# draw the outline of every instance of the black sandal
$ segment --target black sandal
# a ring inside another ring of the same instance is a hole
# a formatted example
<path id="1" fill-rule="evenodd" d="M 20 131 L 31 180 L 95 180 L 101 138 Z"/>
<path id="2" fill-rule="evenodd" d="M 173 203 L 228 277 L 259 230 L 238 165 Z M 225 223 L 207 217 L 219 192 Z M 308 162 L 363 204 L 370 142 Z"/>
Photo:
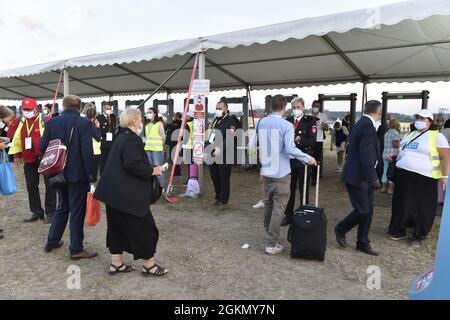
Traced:
<path id="1" fill-rule="evenodd" d="M 115 270 L 113 271 L 110 270 L 109 273 L 112 277 L 113 276 L 120 273 L 129 273 L 135 270 L 136 269 L 132 266 L 123 264 L 120 266 L 116 266 L 112 264 L 111 263 L 111 267 Z M 121 270 L 124 266 L 125 266 L 125 269 Z"/>
<path id="2" fill-rule="evenodd" d="M 166 272 L 166 269 L 156 264 L 148 268 L 144 266 L 143 265 L 143 269 L 146 271 L 142 271 L 142 275 L 145 277 L 150 276 L 160 277 L 165 275 L 169 272 Z M 153 273 L 149 271 L 153 269 L 156 268 L 155 272 Z"/>

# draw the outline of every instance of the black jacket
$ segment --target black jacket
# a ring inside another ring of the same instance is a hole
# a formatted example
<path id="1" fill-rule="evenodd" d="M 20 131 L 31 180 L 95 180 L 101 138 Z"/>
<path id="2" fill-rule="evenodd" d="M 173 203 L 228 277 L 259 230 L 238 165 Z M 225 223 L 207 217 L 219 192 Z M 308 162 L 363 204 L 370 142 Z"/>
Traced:
<path id="1" fill-rule="evenodd" d="M 171 146 L 176 146 L 177 142 L 177 140 L 172 140 L 172 134 L 178 130 L 181 129 L 182 121 L 180 120 L 175 120 L 169 124 L 166 133 L 166 139 L 165 144 Z"/>
<path id="2" fill-rule="evenodd" d="M 116 130 L 117 122 L 116 116 L 114 114 L 110 115 L 110 121 L 108 121 L 106 116 L 103 114 L 97 116 L 97 120 L 99 121 L 100 125 L 101 137 L 102 135 L 101 142 L 101 148 L 106 149 L 108 149 L 112 147 L 112 142 L 110 141 L 106 141 L 106 134 L 109 133 L 113 133 L 113 136 Z"/>
<path id="3" fill-rule="evenodd" d="M 343 181 L 348 184 L 359 187 L 368 188 L 379 180 L 378 179 L 376 168 L 378 160 L 381 156 L 381 153 L 379 141 L 376 131 L 371 120 L 364 115 L 356 124 L 353 128 L 350 134 L 348 149 L 348 158 L 347 158 L 343 174 Z"/>
<path id="4" fill-rule="evenodd" d="M 230 115 L 227 115 L 221 118 L 215 118 L 211 126 L 211 128 L 216 135 L 216 138 L 214 144 L 222 153 L 224 162 L 226 161 L 227 150 L 234 149 L 234 154 L 233 161 L 235 164 L 237 155 L 235 151 L 236 147 L 237 139 L 234 139 L 230 141 L 227 141 L 227 131 L 233 133 L 237 130 L 239 125 L 236 121 L 237 118 Z M 217 134 L 221 135 L 222 139 L 217 139 Z M 209 140 L 204 143 L 207 145 L 211 144 Z M 223 144 L 219 142 L 222 140 Z"/>
<path id="5" fill-rule="evenodd" d="M 151 185 L 153 169 L 144 150 L 144 144 L 141 138 L 130 130 L 126 128 L 120 130 L 111 148 L 107 162 L 95 192 L 94 197 L 109 206 L 120 211 L 139 217 L 145 216 L 148 212 L 150 204 Z"/>
<path id="6" fill-rule="evenodd" d="M 301 119 L 297 128 L 294 128 L 294 135 L 296 139 L 299 135 L 301 138 L 300 142 L 296 143 L 297 148 L 303 152 L 308 154 L 312 156 L 313 154 L 313 149 L 316 143 L 316 118 L 308 115 L 304 115 Z M 294 125 L 295 120 L 293 116 L 291 116 L 286 119 Z"/>

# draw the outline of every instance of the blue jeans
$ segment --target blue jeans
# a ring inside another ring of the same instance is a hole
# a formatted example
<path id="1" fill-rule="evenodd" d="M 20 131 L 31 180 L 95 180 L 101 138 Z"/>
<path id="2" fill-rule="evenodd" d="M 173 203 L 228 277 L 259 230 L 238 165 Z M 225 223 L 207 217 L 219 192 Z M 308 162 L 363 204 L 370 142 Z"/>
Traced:
<path id="1" fill-rule="evenodd" d="M 165 155 L 163 151 L 148 151 L 146 152 L 150 162 L 153 166 L 162 166 L 164 163 Z M 163 173 L 161 177 L 158 177 L 158 179 L 162 187 L 164 187 L 165 177 L 165 173 Z"/>
<path id="2" fill-rule="evenodd" d="M 386 183 L 390 181 L 388 179 L 387 177 L 387 173 L 389 165 L 389 161 L 387 159 L 383 159 L 383 170 L 382 183 Z"/>

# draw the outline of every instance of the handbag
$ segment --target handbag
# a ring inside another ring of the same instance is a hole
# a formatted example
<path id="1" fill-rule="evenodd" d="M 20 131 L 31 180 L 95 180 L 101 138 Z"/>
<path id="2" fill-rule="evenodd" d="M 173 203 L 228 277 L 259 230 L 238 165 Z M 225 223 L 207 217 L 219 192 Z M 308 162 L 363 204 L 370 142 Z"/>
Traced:
<path id="1" fill-rule="evenodd" d="M 49 177 L 49 184 L 51 188 L 55 189 L 59 189 L 63 188 L 66 184 L 66 180 L 64 176 L 64 168 L 66 168 L 69 149 L 68 148 L 72 140 L 75 124 L 70 128 L 69 138 L 64 144 L 58 139 L 50 141 L 49 146 L 46 150 L 39 166 L 38 173 L 42 173 L 45 177 Z"/>
<path id="2" fill-rule="evenodd" d="M 388 180 L 394 182 L 396 174 L 397 169 L 396 165 L 398 157 L 397 156 L 393 156 L 395 157 L 392 157 L 392 161 L 390 162 L 389 163 L 386 175 L 387 175 Z M 411 140 L 402 147 L 401 151 L 402 151 L 413 142 L 428 131 L 429 130 L 426 130 Z"/>
<path id="3" fill-rule="evenodd" d="M 163 189 L 160 184 L 159 181 L 156 176 L 152 176 L 151 183 L 151 189 L 150 200 L 150 204 L 153 204 L 158 201 L 161 197 L 162 193 L 162 189 Z"/>
<path id="4" fill-rule="evenodd" d="M 100 205 L 99 201 L 94 198 L 93 195 L 93 191 L 91 190 L 92 191 L 87 194 L 86 211 L 86 222 L 88 226 L 96 226 L 100 220 Z"/>
<path id="5" fill-rule="evenodd" d="M 16 180 L 12 168 L 11 164 L 9 161 L 7 154 L 5 150 L 2 150 L 0 158 L 0 194 L 7 195 L 11 195 L 17 193 L 17 189 Z"/>

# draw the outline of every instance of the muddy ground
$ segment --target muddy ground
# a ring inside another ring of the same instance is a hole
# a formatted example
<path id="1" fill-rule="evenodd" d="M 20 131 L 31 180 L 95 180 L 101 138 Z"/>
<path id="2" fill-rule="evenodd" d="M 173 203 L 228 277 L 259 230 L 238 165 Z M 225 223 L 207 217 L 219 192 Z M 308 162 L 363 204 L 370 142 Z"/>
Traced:
<path id="1" fill-rule="evenodd" d="M 262 210 L 251 209 L 259 198 L 258 185 L 258 172 L 235 169 L 232 176 L 232 193 L 229 211 L 216 213 L 210 205 L 213 199 L 211 181 L 205 171 L 206 195 L 202 198 L 185 200 L 173 207 L 162 200 L 151 208 L 160 231 L 157 259 L 164 265 L 170 267 L 171 273 L 164 279 L 143 279 L 138 271 L 131 274 L 111 277 L 107 274 L 110 258 L 105 246 L 106 224 L 104 213 L 98 227 L 85 227 L 85 248 L 99 252 L 99 257 L 93 260 L 76 263 L 81 269 L 81 290 L 69 290 L 66 283 L 68 277 L 67 268 L 74 264 L 68 257 L 68 229 L 64 237 L 65 247 L 46 255 L 43 250 L 48 229 L 43 223 L 23 224 L 21 220 L 29 216 L 28 205 L 22 170 L 16 170 L 20 192 L 13 196 L 0 198 L 0 224 L 3 228 L 5 237 L 0 243 L 0 300 L 5 299 L 406 299 L 408 289 L 413 279 L 428 268 L 433 263 L 440 218 L 437 218 L 432 234 L 426 245 L 418 248 L 409 246 L 408 241 L 394 242 L 387 238 L 386 231 L 390 215 L 390 197 L 385 195 L 377 195 L 375 213 L 371 234 L 374 247 L 382 253 L 379 257 L 371 257 L 351 249 L 343 250 L 335 242 L 333 228 L 351 209 L 347 195 L 336 171 L 335 152 L 327 151 L 325 157 L 325 177 L 321 182 L 320 205 L 324 207 L 329 221 L 326 259 L 324 263 L 290 259 L 288 250 L 278 256 L 270 257 L 263 254 L 265 236 L 262 224 Z M 373 291 L 367 287 L 367 268 L 372 265 L 379 266 L 381 271 L 381 288 Z M 356 234 L 353 230 L 346 240 L 354 246 Z M 185 178 L 177 178 L 176 191 L 180 193 L 184 191 L 180 184 Z M 284 228 L 282 238 L 286 239 L 287 228 Z M 240 247 L 249 243 L 249 248 L 245 250 Z M 133 262 L 139 271 L 141 263 Z M 131 257 L 126 254 L 126 260 L 132 262 Z"/>

